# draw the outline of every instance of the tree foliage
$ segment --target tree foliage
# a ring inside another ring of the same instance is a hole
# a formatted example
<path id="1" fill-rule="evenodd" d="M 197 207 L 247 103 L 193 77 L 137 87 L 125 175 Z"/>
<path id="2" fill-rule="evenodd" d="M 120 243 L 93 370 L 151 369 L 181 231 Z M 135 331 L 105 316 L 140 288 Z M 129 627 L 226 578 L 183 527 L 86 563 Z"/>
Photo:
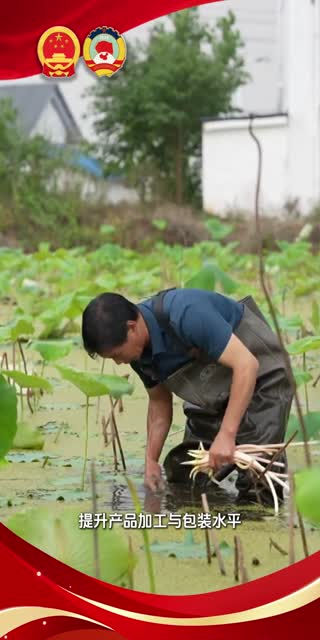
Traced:
<path id="1" fill-rule="evenodd" d="M 43 220 L 43 212 L 47 209 L 49 200 L 48 195 L 48 185 L 50 178 L 61 164 L 61 159 L 50 153 L 50 146 L 47 140 L 40 135 L 29 139 L 20 128 L 16 113 L 8 99 L 0 102 L 0 189 L 1 199 L 10 209 L 13 215 L 23 213 L 27 207 L 30 211 L 31 216 L 41 224 Z"/>
<path id="2" fill-rule="evenodd" d="M 13 232 L 20 238 L 33 246 L 33 237 L 41 237 L 41 232 L 48 238 L 55 237 L 61 227 L 64 241 L 72 241 L 77 230 L 76 209 L 78 205 L 77 194 L 72 192 L 64 193 L 58 184 L 67 167 L 69 159 L 67 151 L 51 144 L 49 140 L 39 135 L 28 137 L 20 125 L 18 116 L 10 100 L 0 100 L 0 232 Z"/>
<path id="3" fill-rule="evenodd" d="M 169 27 L 161 24 L 153 28 L 148 45 L 137 41 L 134 47 L 129 47 L 126 67 L 112 79 L 99 80 L 93 91 L 94 100 L 93 104 L 96 115 L 95 127 L 99 136 L 100 148 L 109 167 L 116 167 L 128 176 L 133 184 L 143 192 L 146 186 L 151 184 L 153 195 L 169 195 L 178 203 L 189 200 L 199 184 L 199 165 L 201 154 L 201 118 L 208 116 L 213 117 L 226 112 L 232 107 L 232 97 L 236 89 L 247 81 L 248 77 L 244 68 L 244 61 L 239 52 L 243 44 L 232 13 L 218 20 L 215 27 L 201 24 L 197 7 L 169 15 Z"/>

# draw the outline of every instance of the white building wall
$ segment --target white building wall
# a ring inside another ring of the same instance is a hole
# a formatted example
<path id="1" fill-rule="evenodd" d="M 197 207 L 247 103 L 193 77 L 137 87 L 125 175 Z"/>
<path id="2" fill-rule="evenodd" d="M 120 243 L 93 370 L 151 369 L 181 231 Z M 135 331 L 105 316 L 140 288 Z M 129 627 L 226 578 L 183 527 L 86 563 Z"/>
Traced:
<path id="1" fill-rule="evenodd" d="M 254 210 L 254 202 L 258 163 L 257 147 L 248 131 L 248 119 L 240 120 L 208 121 L 203 124 L 202 167 L 203 208 L 209 213 L 220 215 L 226 214 L 232 210 L 241 210 L 249 213 Z M 253 127 L 262 145 L 263 151 L 263 171 L 261 187 L 261 210 L 265 215 L 278 213 L 288 197 L 287 180 L 288 152 L 288 125 L 286 116 L 258 119 L 254 120 Z"/>
<path id="2" fill-rule="evenodd" d="M 302 214 L 307 214 L 320 203 L 320 0 L 278 0 L 279 58 L 278 109 L 288 112 L 288 126 L 273 123 L 266 128 L 266 120 L 256 120 L 255 126 L 263 148 L 264 159 L 262 181 L 261 205 L 266 213 L 280 212 L 288 201 L 297 202 L 297 207 Z M 252 210 L 253 204 L 252 176 L 256 162 L 255 147 L 242 125 L 222 120 L 219 124 L 207 122 L 203 127 L 203 206 L 209 211 L 225 211 L 229 208 L 240 208 Z M 247 107 L 249 112 L 255 112 L 253 100 Z"/>
<path id="3" fill-rule="evenodd" d="M 320 0 L 284 0 L 283 15 L 283 32 L 285 81 L 285 106 L 289 112 L 290 130 L 288 154 L 289 161 L 288 168 L 288 179 L 290 192 L 293 197 L 298 197 L 302 212 L 307 212 L 320 201 L 320 96 L 319 92 L 320 82 L 320 41 L 319 37 L 320 27 Z"/>
<path id="4" fill-rule="evenodd" d="M 234 101 L 235 106 L 241 108 L 245 111 L 252 111 L 262 113 L 279 110 L 279 93 L 281 70 L 279 51 L 279 4 L 283 0 L 222 0 L 199 7 L 202 20 L 206 20 L 213 27 L 217 18 L 227 15 L 228 11 L 232 11 L 236 18 L 236 26 L 240 32 L 244 43 L 244 47 L 241 52 L 245 60 L 246 69 L 252 77 L 245 86 L 241 87 Z"/>
<path id="5" fill-rule="evenodd" d="M 52 102 L 48 102 L 39 119 L 30 134 L 31 136 L 36 135 L 42 135 L 55 144 L 64 144 L 67 140 L 67 131 L 59 114 Z"/>

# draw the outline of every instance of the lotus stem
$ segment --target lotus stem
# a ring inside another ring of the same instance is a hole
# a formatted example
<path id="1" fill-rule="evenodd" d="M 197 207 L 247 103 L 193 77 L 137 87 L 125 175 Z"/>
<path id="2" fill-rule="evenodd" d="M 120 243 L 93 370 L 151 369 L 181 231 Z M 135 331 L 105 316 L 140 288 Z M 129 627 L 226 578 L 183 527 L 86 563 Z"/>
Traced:
<path id="1" fill-rule="evenodd" d="M 83 491 L 84 489 L 85 483 L 86 463 L 87 463 L 88 449 L 89 427 L 89 398 L 90 397 L 86 396 L 86 411 L 85 432 L 85 436 L 84 457 L 83 466 L 82 477 L 81 490 Z"/>

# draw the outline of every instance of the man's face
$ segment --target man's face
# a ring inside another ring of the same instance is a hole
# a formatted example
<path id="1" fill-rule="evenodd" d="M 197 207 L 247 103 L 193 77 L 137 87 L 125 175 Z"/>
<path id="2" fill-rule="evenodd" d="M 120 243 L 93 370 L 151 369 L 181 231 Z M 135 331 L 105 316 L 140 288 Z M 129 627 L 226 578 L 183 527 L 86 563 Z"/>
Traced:
<path id="1" fill-rule="evenodd" d="M 137 323 L 133 321 L 128 321 L 128 331 L 127 340 L 122 344 L 100 355 L 104 358 L 112 358 L 117 365 L 124 364 L 128 364 L 132 361 L 137 360 L 141 357 L 144 347 L 144 343 L 142 338 L 137 329 Z"/>

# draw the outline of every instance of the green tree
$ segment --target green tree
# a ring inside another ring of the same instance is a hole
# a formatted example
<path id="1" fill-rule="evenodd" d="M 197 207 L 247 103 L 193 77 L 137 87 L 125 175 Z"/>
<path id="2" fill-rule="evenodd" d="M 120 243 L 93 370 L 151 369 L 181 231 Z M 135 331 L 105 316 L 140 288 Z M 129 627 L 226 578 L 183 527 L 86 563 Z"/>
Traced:
<path id="1" fill-rule="evenodd" d="M 201 156 L 201 118 L 208 116 L 212 117 L 230 110 L 234 91 L 248 80 L 244 67 L 244 61 L 238 50 L 243 46 L 233 13 L 217 21 L 216 27 L 201 24 L 197 7 L 169 15 L 169 28 L 160 23 L 152 31 L 148 45 L 136 41 L 135 48 L 129 47 L 126 67 L 111 79 L 99 80 L 93 91 L 93 105 L 96 115 L 95 128 L 99 136 L 100 148 L 107 166 L 117 166 L 131 181 L 137 187 L 151 185 L 153 196 L 158 193 L 169 195 L 179 204 L 189 201 L 199 186 L 199 168 Z"/>
<path id="2" fill-rule="evenodd" d="M 63 238 L 65 242 L 67 234 L 72 239 L 77 229 L 77 222 L 75 212 L 78 203 L 77 194 L 63 192 L 58 184 L 69 162 L 69 156 L 67 151 L 59 149 L 42 136 L 28 137 L 20 126 L 17 114 L 10 100 L 0 100 L 0 231 L 13 231 L 20 238 L 34 246 L 34 239 L 44 233 L 46 238 L 55 238 L 59 228 L 63 228 Z"/>
<path id="3" fill-rule="evenodd" d="M 19 124 L 16 112 L 13 108 L 10 100 L 1 100 L 0 105 L 0 194 L 2 203 L 11 213 L 12 218 L 16 223 L 22 222 L 26 209 L 31 219 L 39 225 L 48 225 L 51 221 L 47 219 L 48 208 L 52 203 L 54 188 L 54 181 L 61 166 L 62 160 L 62 154 L 51 146 L 45 138 L 39 135 L 31 138 L 25 135 Z M 54 205 L 58 204 L 54 200 Z"/>

